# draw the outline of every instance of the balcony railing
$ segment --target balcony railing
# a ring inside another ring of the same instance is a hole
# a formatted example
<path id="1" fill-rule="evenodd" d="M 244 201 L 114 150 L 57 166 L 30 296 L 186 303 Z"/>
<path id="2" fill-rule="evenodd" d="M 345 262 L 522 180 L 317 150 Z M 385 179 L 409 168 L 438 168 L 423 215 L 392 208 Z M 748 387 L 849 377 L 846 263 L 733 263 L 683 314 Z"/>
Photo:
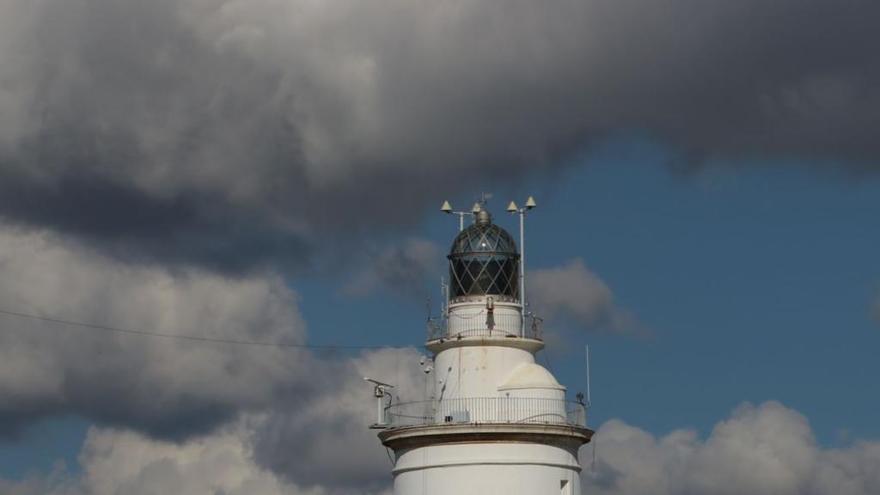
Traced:
<path id="1" fill-rule="evenodd" d="M 486 397 L 484 398 L 462 398 L 389 404 L 385 409 L 385 423 L 381 425 L 389 428 L 452 424 L 542 424 L 586 427 L 586 405 L 560 399 L 505 397 Z"/>
<path id="2" fill-rule="evenodd" d="M 462 317 L 453 315 L 449 318 L 455 318 L 454 329 L 450 328 L 450 319 L 441 317 L 429 318 L 427 322 L 427 341 L 463 337 L 520 337 L 538 340 L 542 340 L 543 330 L 543 319 L 533 315 L 525 316 L 524 328 L 520 315 L 512 314 L 502 314 L 494 315 L 491 322 L 487 321 L 486 314 L 482 312 L 468 317 Z"/>

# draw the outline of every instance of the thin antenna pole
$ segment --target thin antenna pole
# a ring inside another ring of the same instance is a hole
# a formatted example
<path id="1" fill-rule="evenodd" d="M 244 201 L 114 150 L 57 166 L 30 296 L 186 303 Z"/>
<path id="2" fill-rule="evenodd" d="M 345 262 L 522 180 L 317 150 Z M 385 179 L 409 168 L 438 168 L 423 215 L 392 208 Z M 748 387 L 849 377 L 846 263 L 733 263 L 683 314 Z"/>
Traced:
<path id="1" fill-rule="evenodd" d="M 591 381 L 590 358 L 590 349 L 589 345 L 585 345 L 586 373 L 586 384 L 587 406 L 589 407 L 591 404 Z"/>
<path id="2" fill-rule="evenodd" d="M 521 307 L 522 305 L 521 316 L 522 320 L 521 325 L 523 335 L 525 335 L 525 320 L 526 310 L 525 287 L 525 256 L 524 233 L 524 225 L 525 209 L 520 209 L 519 213 L 520 227 L 520 285 Z"/>
<path id="3" fill-rule="evenodd" d="M 442 299 L 441 316 L 445 318 L 448 316 L 449 298 L 449 287 L 446 282 L 444 276 L 441 276 L 441 295 Z"/>
<path id="4" fill-rule="evenodd" d="M 460 222 L 460 232 L 463 231 L 464 227 L 464 214 L 462 213 L 458 214 Z"/>
<path id="5" fill-rule="evenodd" d="M 431 294 L 428 294 L 426 300 L 427 321 L 428 319 L 429 321 L 432 317 L 432 299 L 430 295 Z"/>

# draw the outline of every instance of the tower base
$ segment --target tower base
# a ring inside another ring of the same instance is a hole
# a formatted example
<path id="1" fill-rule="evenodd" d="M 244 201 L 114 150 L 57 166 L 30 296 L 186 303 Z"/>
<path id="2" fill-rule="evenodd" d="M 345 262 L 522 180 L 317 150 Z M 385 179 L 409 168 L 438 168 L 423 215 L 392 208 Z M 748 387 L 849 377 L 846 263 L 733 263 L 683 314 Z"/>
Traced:
<path id="1" fill-rule="evenodd" d="M 588 442 L 593 432 L 585 428 L 530 424 L 484 425 L 463 425 L 443 425 L 386 430 L 380 434 L 384 444 L 394 450 L 396 459 L 394 471 L 394 495 L 580 495 L 580 466 L 578 460 L 578 448 Z"/>

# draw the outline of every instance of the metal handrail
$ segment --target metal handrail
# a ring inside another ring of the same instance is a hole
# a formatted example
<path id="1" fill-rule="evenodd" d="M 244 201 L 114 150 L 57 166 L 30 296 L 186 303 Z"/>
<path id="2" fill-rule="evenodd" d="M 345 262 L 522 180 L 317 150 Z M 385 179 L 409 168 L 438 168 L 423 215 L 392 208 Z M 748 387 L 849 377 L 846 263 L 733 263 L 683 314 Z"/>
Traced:
<path id="1" fill-rule="evenodd" d="M 389 428 L 453 424 L 543 424 L 585 427 L 587 406 L 582 403 L 560 399 L 511 397 L 480 397 L 476 398 L 462 398 L 408 402 L 391 404 L 385 408 L 385 422 L 382 426 Z"/>
<path id="2" fill-rule="evenodd" d="M 442 339 L 449 339 L 461 337 L 519 337 L 537 340 L 543 340 L 543 319 L 534 315 L 526 315 L 525 320 L 525 327 L 520 330 L 522 323 L 519 315 L 497 315 L 493 316 L 494 324 L 491 328 L 484 314 L 480 313 L 469 317 L 451 316 L 460 320 L 456 324 L 457 331 L 450 333 L 449 324 L 449 319 L 444 317 L 432 317 L 427 320 L 427 340 L 432 341 Z"/>

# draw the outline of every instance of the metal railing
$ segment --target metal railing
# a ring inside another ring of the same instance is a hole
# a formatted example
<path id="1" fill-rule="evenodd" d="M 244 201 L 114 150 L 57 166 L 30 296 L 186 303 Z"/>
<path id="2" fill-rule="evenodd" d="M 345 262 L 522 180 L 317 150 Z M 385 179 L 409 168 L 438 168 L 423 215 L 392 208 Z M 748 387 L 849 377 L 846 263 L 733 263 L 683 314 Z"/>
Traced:
<path id="1" fill-rule="evenodd" d="M 450 328 L 450 319 L 442 317 L 432 317 L 427 320 L 427 341 L 476 336 L 485 337 L 520 337 L 538 340 L 543 340 L 543 319 L 533 315 L 525 316 L 525 327 L 521 329 L 522 323 L 520 315 L 510 314 L 502 314 L 494 315 L 490 324 L 484 311 L 468 317 L 452 315 L 450 318 L 455 318 L 454 330 Z"/>
<path id="2" fill-rule="evenodd" d="M 560 399 L 507 397 L 485 397 L 483 398 L 462 398 L 411 402 L 391 404 L 385 408 L 385 423 L 381 425 L 388 428 L 451 424 L 544 424 L 586 427 L 586 405 Z"/>

